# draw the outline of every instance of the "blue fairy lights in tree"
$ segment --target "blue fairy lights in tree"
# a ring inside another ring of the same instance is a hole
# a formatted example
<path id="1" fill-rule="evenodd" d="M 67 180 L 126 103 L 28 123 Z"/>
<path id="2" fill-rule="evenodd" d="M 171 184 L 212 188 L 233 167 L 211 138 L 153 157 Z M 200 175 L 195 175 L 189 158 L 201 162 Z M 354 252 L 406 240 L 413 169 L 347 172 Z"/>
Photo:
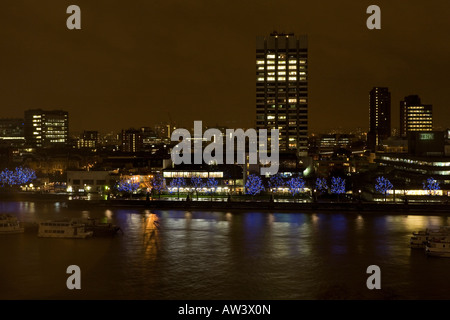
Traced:
<path id="1" fill-rule="evenodd" d="M 385 201 L 386 201 L 387 192 L 393 189 L 393 185 L 392 184 L 389 180 L 382 176 L 381 177 L 377 177 L 375 185 L 375 190 L 380 193 L 384 195 Z"/>
<path id="2" fill-rule="evenodd" d="M 317 178 L 315 183 L 315 187 L 317 191 L 322 192 L 326 192 L 328 191 L 328 187 L 327 182 L 325 178 Z"/>
<path id="3" fill-rule="evenodd" d="M 295 196 L 303 191 L 303 190 L 305 186 L 305 182 L 302 178 L 298 177 L 294 177 L 287 181 L 288 188 L 289 186 L 289 191 L 292 195 L 294 198 L 294 202 L 295 200 Z"/>
<path id="4" fill-rule="evenodd" d="M 275 188 L 276 189 L 285 186 L 285 182 L 281 175 L 278 173 L 274 175 L 272 175 L 269 179 L 268 183 L 270 190 L 271 188 L 273 192 Z"/>
<path id="5" fill-rule="evenodd" d="M 140 183 L 139 182 L 135 182 L 129 179 L 121 179 L 117 184 L 116 188 L 117 188 L 118 191 L 123 192 L 130 193 L 130 194 L 134 193 L 139 189 L 140 185 Z"/>
<path id="6" fill-rule="evenodd" d="M 427 179 L 426 182 L 423 182 L 423 189 L 427 191 L 430 196 L 435 195 L 436 195 L 438 190 L 440 190 L 440 186 L 438 181 L 431 177 Z"/>
<path id="7" fill-rule="evenodd" d="M 211 193 L 211 198 L 212 198 L 214 193 L 215 193 L 218 183 L 218 181 L 214 178 L 208 178 L 206 184 L 206 185 L 209 190 L 210 195 Z"/>
<path id="8" fill-rule="evenodd" d="M 345 193 L 345 180 L 340 177 L 332 177 L 331 180 L 331 193 L 340 195 L 341 194 Z"/>
<path id="9" fill-rule="evenodd" d="M 245 183 L 246 193 L 251 195 L 253 196 L 265 190 L 262 180 L 258 175 L 252 174 L 247 177 L 246 185 Z"/>
<path id="10" fill-rule="evenodd" d="M 160 199 L 161 193 L 165 188 L 165 178 L 159 173 L 155 175 L 154 175 L 152 179 L 150 181 L 153 191 L 154 189 L 158 194 L 158 196 Z"/>
<path id="11" fill-rule="evenodd" d="M 198 199 L 198 193 L 205 185 L 202 178 L 201 178 L 197 176 L 194 176 L 190 178 L 191 185 L 194 189 L 194 192 L 195 190 L 197 197 L 197 201 Z"/>
<path id="12" fill-rule="evenodd" d="M 169 187 L 170 185 L 171 193 L 173 189 L 177 189 L 177 194 L 179 199 L 179 194 L 180 188 L 185 186 L 186 184 L 185 179 L 182 177 L 177 177 L 179 178 L 175 178 L 171 181 Z"/>
<path id="13" fill-rule="evenodd" d="M 28 183 L 36 179 L 36 175 L 34 170 L 29 168 L 17 167 L 12 171 L 7 168 L 0 172 L 0 183 L 3 185 L 7 185 L 11 187 L 14 186 L 20 186 Z"/>

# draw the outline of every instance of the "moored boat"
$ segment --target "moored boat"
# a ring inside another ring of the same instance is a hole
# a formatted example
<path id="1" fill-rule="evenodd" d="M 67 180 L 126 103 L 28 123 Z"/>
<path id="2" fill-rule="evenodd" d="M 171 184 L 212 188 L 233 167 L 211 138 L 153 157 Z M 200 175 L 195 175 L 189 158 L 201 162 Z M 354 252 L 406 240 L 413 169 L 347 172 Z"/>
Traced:
<path id="1" fill-rule="evenodd" d="M 77 222 L 73 220 L 63 220 L 59 221 L 44 221 L 39 223 L 38 236 L 40 237 L 63 238 L 84 238 L 91 237 L 94 233 L 91 231 L 86 231 L 84 224 Z"/>
<path id="2" fill-rule="evenodd" d="M 426 245 L 425 251 L 427 255 L 431 256 L 446 257 L 450 257 L 450 241 L 447 239 L 443 240 L 438 240 L 428 241 Z"/>
<path id="3" fill-rule="evenodd" d="M 0 234 L 15 234 L 22 233 L 24 232 L 24 228 L 20 225 L 20 223 L 17 218 L 14 217 L 8 214 L 1 214 L 0 217 Z"/>
<path id="4" fill-rule="evenodd" d="M 85 225 L 86 231 L 92 231 L 94 237 L 99 236 L 112 236 L 119 232 L 119 231 L 123 233 L 123 232 L 119 226 L 114 225 L 111 223 L 105 223 L 99 222 L 95 219 L 89 218 L 87 223 Z"/>
<path id="5" fill-rule="evenodd" d="M 443 226 L 438 229 L 428 229 L 415 232 L 413 232 L 413 236 L 410 239 L 410 248 L 421 248 L 421 249 L 426 247 L 427 241 L 436 239 L 440 239 L 443 237 L 450 236 L 450 227 L 446 226 Z"/>

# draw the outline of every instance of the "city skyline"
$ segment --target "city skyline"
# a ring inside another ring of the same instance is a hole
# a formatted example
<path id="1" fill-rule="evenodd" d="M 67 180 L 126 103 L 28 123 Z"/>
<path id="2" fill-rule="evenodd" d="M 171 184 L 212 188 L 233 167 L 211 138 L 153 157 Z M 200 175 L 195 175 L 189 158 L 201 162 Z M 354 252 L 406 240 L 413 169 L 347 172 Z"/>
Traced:
<path id="1" fill-rule="evenodd" d="M 450 86 L 450 44 L 446 41 L 450 3 L 439 0 L 427 5 L 422 1 L 279 1 L 83 0 L 4 1 L 0 14 L 1 55 L 0 118 L 0 238 L 0 251 L 9 253 L 0 266 L 0 297 L 5 300 L 142 300 L 148 314 L 153 300 L 167 318 L 186 316 L 213 318 L 228 315 L 271 315 L 280 319 L 298 312 L 298 302 L 316 300 L 448 300 L 450 244 L 450 112 L 445 94 Z"/>
<path id="2" fill-rule="evenodd" d="M 365 26 L 367 4 L 342 3 L 312 4 L 276 3 L 270 2 L 240 4 L 237 12 L 232 3 L 211 5 L 203 1 L 195 5 L 183 3 L 140 3 L 135 6 L 122 6 L 119 2 L 101 1 L 94 3 L 78 1 L 82 14 L 82 30 L 70 31 L 65 26 L 67 3 L 56 4 L 50 2 L 36 3 L 26 1 L 19 4 L 7 4 L 3 10 L 1 35 L 7 45 L 1 64 L 5 83 L 0 90 L 3 117 L 18 118 L 25 110 L 39 108 L 49 110 L 58 109 L 67 110 L 71 115 L 71 130 L 78 131 L 97 129 L 104 132 L 126 128 L 173 122 L 186 126 L 199 119 L 210 125 L 218 124 L 231 127 L 255 127 L 255 96 L 254 67 L 255 37 L 275 31 L 309 35 L 309 132 L 324 132 L 333 127 L 368 129 L 367 108 L 367 91 L 376 86 L 388 87 L 392 94 L 392 127 L 397 128 L 399 121 L 399 103 L 405 96 L 416 94 L 432 105 L 437 127 L 445 128 L 450 121 L 444 93 L 449 84 L 446 75 L 450 68 L 447 58 L 450 45 L 439 40 L 449 23 L 444 14 L 449 4 L 440 3 L 425 8 L 417 1 L 408 2 L 407 6 L 378 1 L 382 12 L 382 30 L 368 30 Z"/>

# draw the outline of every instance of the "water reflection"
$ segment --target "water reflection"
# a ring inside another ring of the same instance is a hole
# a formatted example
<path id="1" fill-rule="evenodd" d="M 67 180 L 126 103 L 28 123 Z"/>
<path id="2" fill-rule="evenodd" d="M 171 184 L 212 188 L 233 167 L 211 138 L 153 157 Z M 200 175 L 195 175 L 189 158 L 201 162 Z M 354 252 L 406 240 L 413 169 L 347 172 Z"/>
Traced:
<path id="1" fill-rule="evenodd" d="M 113 216 L 113 212 L 110 210 L 105 210 L 105 216 L 108 220 L 109 222 L 110 218 L 111 220 Z"/>
<path id="2" fill-rule="evenodd" d="M 367 265 L 377 264 L 383 269 L 383 285 L 402 298 L 449 298 L 450 276 L 447 271 L 450 267 L 450 259 L 430 259 L 420 250 L 412 251 L 408 246 L 411 231 L 449 224 L 449 217 L 352 213 L 234 212 L 183 211 L 106 208 L 72 209 L 52 203 L 2 202 L 0 208 L 4 213 L 9 212 L 29 221 L 62 217 L 74 218 L 85 217 L 105 219 L 123 229 L 124 235 L 108 238 L 95 238 L 87 240 L 38 239 L 36 234 L 30 233 L 5 238 L 0 241 L 0 251 L 8 253 L 8 258 L 0 266 L 0 279 L 0 284 L 9 291 L 0 290 L 0 297 L 39 298 L 45 284 L 45 297 L 60 297 L 60 278 L 52 279 L 66 263 L 78 263 L 86 269 L 82 298 L 119 299 L 212 299 L 313 299 L 320 295 L 321 288 L 332 291 L 336 284 L 345 283 L 347 292 L 358 293 L 365 284 Z M 56 250 L 62 254 L 55 255 Z"/>
<path id="3" fill-rule="evenodd" d="M 84 212 L 83 210 L 81 215 L 82 219 L 88 219 L 90 216 L 90 212 L 85 210 Z"/>
<path id="4" fill-rule="evenodd" d="M 144 221 L 142 225 L 143 226 L 142 230 L 143 236 L 143 244 L 144 252 L 146 259 L 155 260 L 159 245 L 159 233 L 160 225 L 158 215 L 150 213 L 146 213 L 144 217 Z"/>

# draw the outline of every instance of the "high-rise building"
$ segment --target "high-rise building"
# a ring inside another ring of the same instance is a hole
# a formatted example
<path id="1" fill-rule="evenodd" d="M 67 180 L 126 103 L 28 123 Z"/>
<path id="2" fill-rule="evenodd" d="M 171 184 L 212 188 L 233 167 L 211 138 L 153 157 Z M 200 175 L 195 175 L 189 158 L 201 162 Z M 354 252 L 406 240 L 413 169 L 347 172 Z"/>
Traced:
<path id="1" fill-rule="evenodd" d="M 308 55 L 307 36 L 296 36 L 292 33 L 280 33 L 274 32 L 267 36 L 258 36 L 256 41 L 256 129 L 279 129 L 279 146 L 281 151 L 297 151 L 299 155 L 307 155 L 308 142 Z"/>
<path id="2" fill-rule="evenodd" d="M 391 134 L 391 94 L 387 87 L 374 87 L 369 94 L 369 123 L 368 142 L 368 146 L 372 151 L 376 151 L 376 147 L 380 145 L 382 141 L 388 138 Z"/>
<path id="3" fill-rule="evenodd" d="M 400 103 L 400 132 L 401 136 L 406 137 L 408 132 L 425 131 L 433 131 L 432 105 L 425 105 L 421 103 L 421 98 L 417 95 L 410 95 L 406 97 Z"/>
<path id="4" fill-rule="evenodd" d="M 69 121 L 68 111 L 56 110 L 47 111 L 39 109 L 34 109 L 25 111 L 25 137 L 27 145 L 34 147 L 59 147 L 64 146 L 68 143 Z"/>
<path id="5" fill-rule="evenodd" d="M 122 152 L 126 152 L 133 153 L 143 151 L 143 134 L 141 130 L 139 130 L 131 128 L 131 129 L 126 130 L 122 130 L 121 149 Z"/>

